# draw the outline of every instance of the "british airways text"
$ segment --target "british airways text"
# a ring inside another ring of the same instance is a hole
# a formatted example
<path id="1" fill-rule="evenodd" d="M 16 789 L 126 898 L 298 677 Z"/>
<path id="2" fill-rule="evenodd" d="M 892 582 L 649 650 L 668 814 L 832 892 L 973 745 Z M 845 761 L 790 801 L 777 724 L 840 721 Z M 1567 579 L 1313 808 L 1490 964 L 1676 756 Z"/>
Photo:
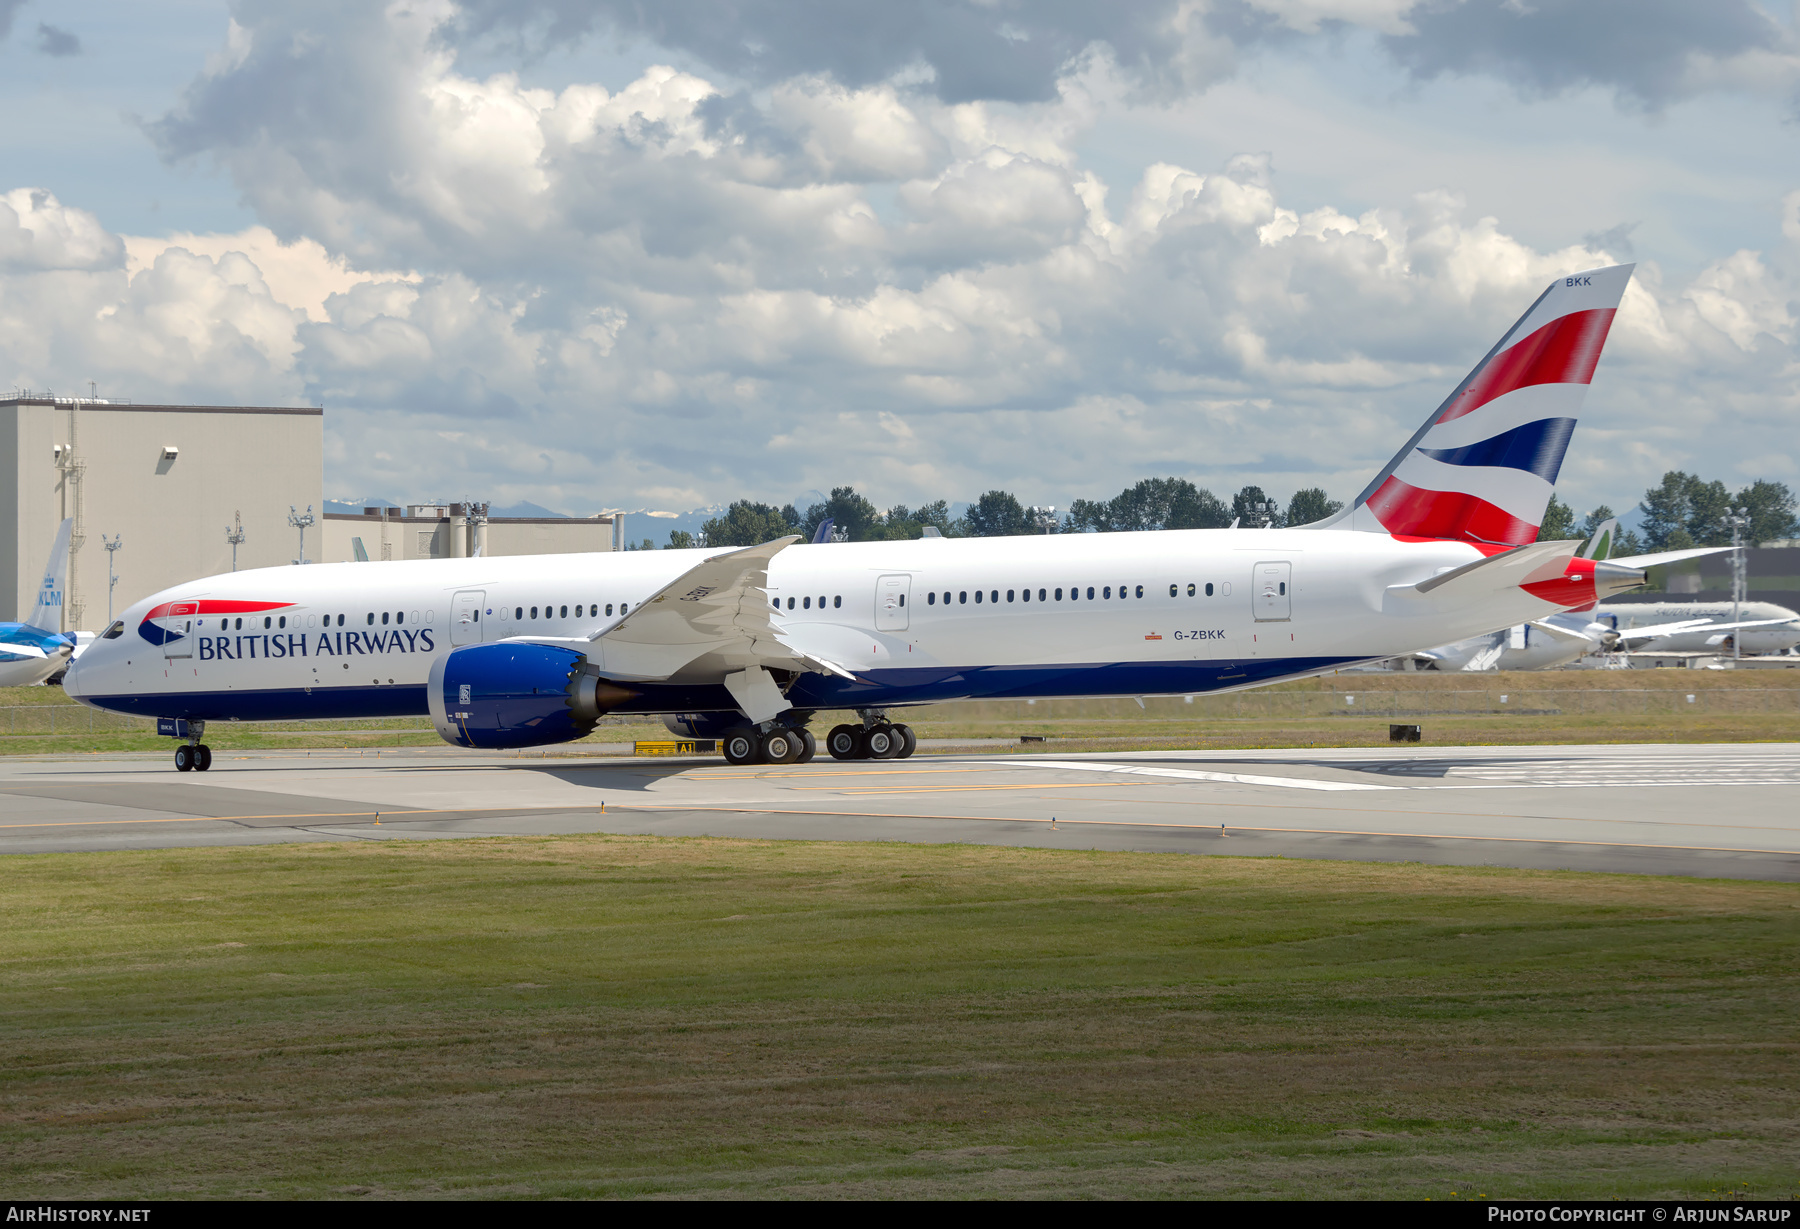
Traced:
<path id="1" fill-rule="evenodd" d="M 320 634 L 311 638 L 305 634 L 277 634 L 198 637 L 199 660 L 244 660 L 310 656 L 317 657 L 397 653 L 434 652 L 435 645 L 431 629 L 412 631 L 398 629 L 382 632 L 350 631 Z"/>

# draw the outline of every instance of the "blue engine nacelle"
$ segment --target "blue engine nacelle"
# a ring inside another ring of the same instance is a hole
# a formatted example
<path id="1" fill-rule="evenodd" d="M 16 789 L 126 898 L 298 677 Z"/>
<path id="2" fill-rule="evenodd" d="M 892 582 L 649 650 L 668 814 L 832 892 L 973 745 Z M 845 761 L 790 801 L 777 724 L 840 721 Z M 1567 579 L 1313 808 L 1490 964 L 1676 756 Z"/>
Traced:
<path id="1" fill-rule="evenodd" d="M 681 738 L 722 739 L 727 731 L 746 724 L 745 718 L 736 711 L 714 712 L 669 714 L 663 717 L 664 724 L 673 733 Z"/>
<path id="2" fill-rule="evenodd" d="M 435 663 L 428 686 L 428 701 L 435 729 L 448 743 L 469 748 L 504 749 L 551 744 L 580 739 L 592 731 L 600 715 L 635 694 L 600 677 L 580 652 L 565 648 L 525 643 L 499 643 L 459 647 Z"/>

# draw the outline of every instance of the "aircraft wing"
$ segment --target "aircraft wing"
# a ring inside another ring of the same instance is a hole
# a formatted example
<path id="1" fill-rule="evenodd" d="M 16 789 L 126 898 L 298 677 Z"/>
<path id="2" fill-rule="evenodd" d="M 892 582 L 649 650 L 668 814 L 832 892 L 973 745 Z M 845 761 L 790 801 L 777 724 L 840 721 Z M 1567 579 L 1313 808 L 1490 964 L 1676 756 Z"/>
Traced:
<path id="1" fill-rule="evenodd" d="M 1582 642 L 1592 645 L 1594 642 L 1592 638 L 1577 631 L 1564 627 L 1559 626 L 1546 620 L 1534 620 L 1530 624 L 1555 639 L 1571 642 Z"/>
<path id="2" fill-rule="evenodd" d="M 772 667 L 854 676 L 845 668 L 790 645 L 767 596 L 769 560 L 799 539 L 791 535 L 757 546 L 717 554 L 697 565 L 641 603 L 617 624 L 589 638 L 554 639 L 526 637 L 534 643 L 556 644 L 581 650 L 604 677 L 622 682 L 666 680 L 702 656 L 714 655 L 735 671 Z"/>
<path id="3" fill-rule="evenodd" d="M 1641 628 L 1621 629 L 1616 632 L 1616 639 L 1623 641 L 1649 639 L 1695 631 L 1724 632 L 1759 627 L 1780 625 L 1793 622 L 1786 619 L 1774 619 L 1720 623 L 1713 623 L 1703 619 L 1695 619 L 1650 626 Z"/>

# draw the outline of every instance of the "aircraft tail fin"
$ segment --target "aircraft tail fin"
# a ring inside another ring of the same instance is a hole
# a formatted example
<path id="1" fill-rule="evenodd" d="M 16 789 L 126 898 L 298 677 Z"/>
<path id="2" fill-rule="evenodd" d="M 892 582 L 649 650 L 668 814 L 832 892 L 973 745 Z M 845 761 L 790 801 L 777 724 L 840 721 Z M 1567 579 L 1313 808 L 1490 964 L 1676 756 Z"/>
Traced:
<path id="1" fill-rule="evenodd" d="M 1601 560 L 1609 560 L 1617 535 L 1619 521 L 1615 518 L 1610 518 L 1600 524 L 1588 542 L 1579 553 L 1579 557 Z"/>
<path id="2" fill-rule="evenodd" d="M 811 540 L 811 544 L 823 544 L 831 542 L 834 525 L 834 519 L 829 517 L 822 520 Z"/>
<path id="3" fill-rule="evenodd" d="M 54 632 L 62 632 L 64 598 L 69 564 L 69 548 L 72 531 L 73 518 L 64 518 L 59 525 L 37 594 L 35 606 L 26 622 L 39 629 Z"/>
<path id="4" fill-rule="evenodd" d="M 1345 511 L 1318 526 L 1412 537 L 1461 540 L 1481 545 L 1518 546 L 1535 541 L 1580 408 L 1634 265 L 1626 264 L 1579 272 L 1554 281 Z"/>

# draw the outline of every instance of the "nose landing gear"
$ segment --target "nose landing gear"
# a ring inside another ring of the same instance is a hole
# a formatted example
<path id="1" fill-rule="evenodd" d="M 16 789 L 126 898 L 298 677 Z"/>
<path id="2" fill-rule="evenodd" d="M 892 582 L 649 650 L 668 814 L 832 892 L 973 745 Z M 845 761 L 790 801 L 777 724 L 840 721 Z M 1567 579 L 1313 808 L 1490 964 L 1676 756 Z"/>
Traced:
<path id="1" fill-rule="evenodd" d="M 212 764 L 212 753 L 209 747 L 198 740 L 204 735 L 205 722 L 191 719 L 187 724 L 188 742 L 177 747 L 175 754 L 175 767 L 178 772 L 198 771 L 203 772 L 208 771 Z"/>

